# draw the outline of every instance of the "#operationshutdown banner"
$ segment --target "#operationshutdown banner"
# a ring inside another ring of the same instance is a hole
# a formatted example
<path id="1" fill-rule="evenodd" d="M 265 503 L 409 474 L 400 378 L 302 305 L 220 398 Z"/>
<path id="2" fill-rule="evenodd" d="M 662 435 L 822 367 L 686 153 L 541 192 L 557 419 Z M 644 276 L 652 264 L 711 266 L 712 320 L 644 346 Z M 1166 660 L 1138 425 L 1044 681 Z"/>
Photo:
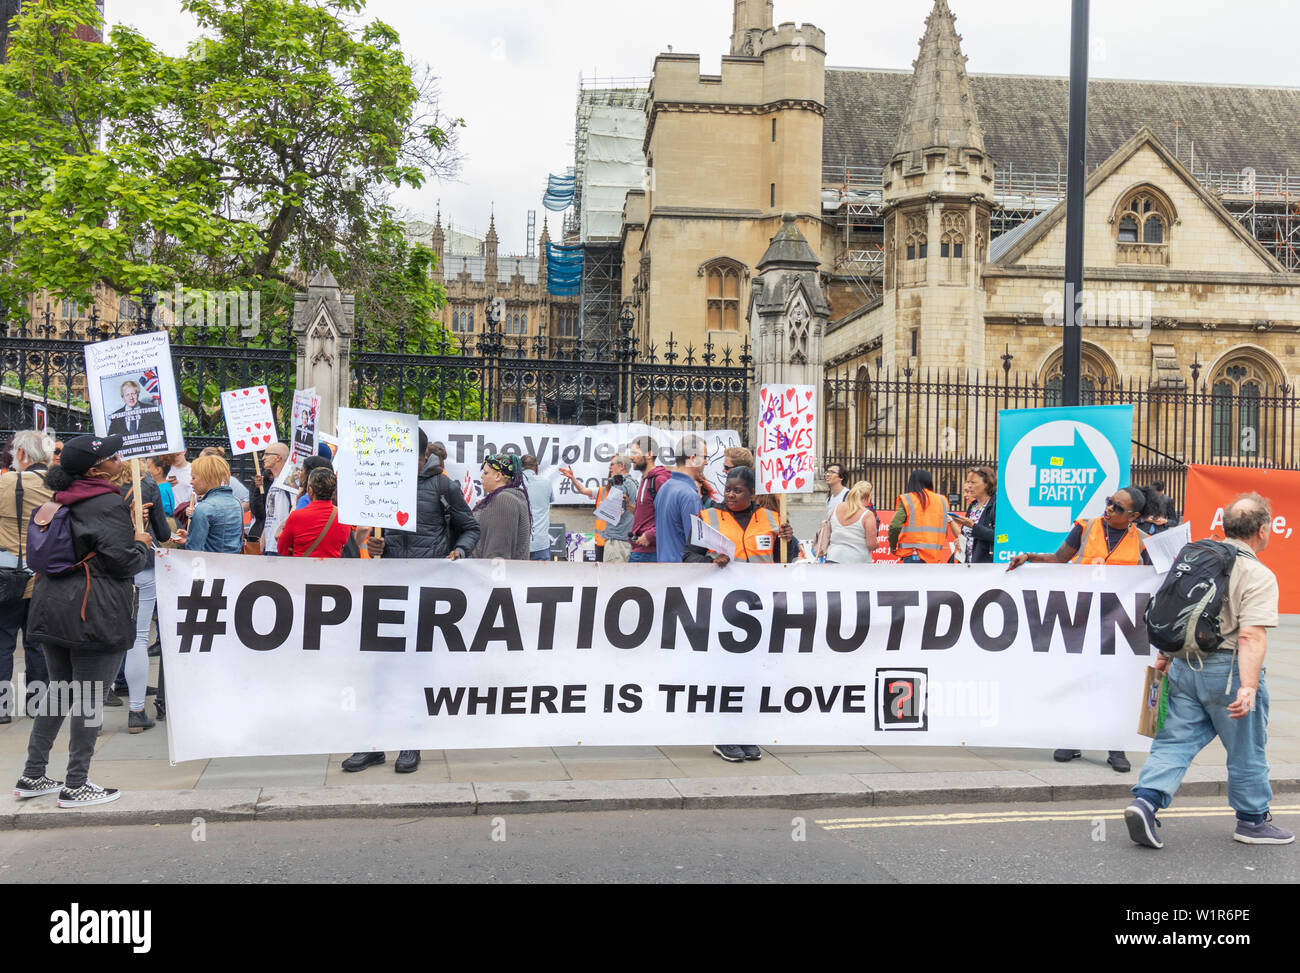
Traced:
<path id="1" fill-rule="evenodd" d="M 1135 733 L 1148 648 L 1141 615 L 1159 580 L 1150 567 L 1025 566 L 1010 577 L 998 566 L 849 566 L 550 564 L 492 561 L 299 559 L 285 572 L 285 560 L 171 551 L 157 555 L 158 606 L 169 693 L 168 733 L 172 759 L 386 750 L 583 745 L 710 745 L 720 739 L 769 744 L 961 745 L 1146 750 L 1151 741 Z"/>

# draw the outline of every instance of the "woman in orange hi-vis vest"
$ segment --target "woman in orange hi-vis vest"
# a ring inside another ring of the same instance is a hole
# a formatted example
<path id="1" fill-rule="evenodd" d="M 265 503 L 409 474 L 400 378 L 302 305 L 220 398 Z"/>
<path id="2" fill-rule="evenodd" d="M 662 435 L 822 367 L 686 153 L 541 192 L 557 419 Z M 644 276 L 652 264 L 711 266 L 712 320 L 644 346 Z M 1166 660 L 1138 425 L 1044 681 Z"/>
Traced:
<path id="1" fill-rule="evenodd" d="M 1142 542 L 1145 535 L 1135 526 L 1146 504 L 1146 499 L 1141 490 L 1130 485 L 1116 491 L 1115 495 L 1106 500 L 1103 516 L 1090 519 L 1078 518 L 1066 539 L 1055 554 L 1020 553 L 1011 558 L 1007 571 L 1013 570 L 1026 562 L 1125 565 L 1151 564 Z M 1126 773 L 1132 769 L 1124 751 L 1109 751 L 1108 762 L 1116 772 Z M 1054 750 L 1054 760 L 1067 762 L 1082 756 L 1080 750 L 1068 748 Z"/>
<path id="2" fill-rule="evenodd" d="M 950 518 L 950 512 L 946 496 L 935 493 L 932 475 L 926 470 L 914 470 L 908 480 L 905 493 L 897 497 L 895 513 L 889 528 L 890 549 L 900 555 L 903 563 L 946 563 L 952 559 L 956 536 Z"/>
<path id="3" fill-rule="evenodd" d="M 738 466 L 728 471 L 724 493 L 724 507 L 710 507 L 701 511 L 700 518 L 732 541 L 735 549 L 734 557 L 729 557 L 726 553 L 689 544 L 685 548 L 682 561 L 697 563 L 711 562 L 723 568 L 734 560 L 739 562 L 773 564 L 779 556 L 781 540 L 786 542 L 785 560 L 787 564 L 798 559 L 800 548 L 788 523 L 780 524 L 774 512 L 755 503 L 756 480 L 752 467 Z M 761 759 L 761 749 L 756 745 L 720 745 L 714 747 L 713 752 L 725 760 L 732 762 Z"/>

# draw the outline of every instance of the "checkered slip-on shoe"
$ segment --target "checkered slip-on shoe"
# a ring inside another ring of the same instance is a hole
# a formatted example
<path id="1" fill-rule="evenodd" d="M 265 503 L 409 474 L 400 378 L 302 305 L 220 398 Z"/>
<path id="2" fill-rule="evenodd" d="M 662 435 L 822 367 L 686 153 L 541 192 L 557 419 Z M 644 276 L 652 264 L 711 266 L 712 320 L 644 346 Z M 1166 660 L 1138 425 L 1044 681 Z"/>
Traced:
<path id="1" fill-rule="evenodd" d="M 84 807 L 108 803 L 120 798 L 120 790 L 111 788 L 104 789 L 88 781 L 77 789 L 62 788 L 57 805 L 62 808 Z"/>
<path id="2" fill-rule="evenodd" d="M 19 798 L 29 798 L 41 796 L 59 791 L 64 787 L 64 782 L 51 779 L 43 775 L 37 778 L 20 777 L 14 788 L 14 795 Z"/>

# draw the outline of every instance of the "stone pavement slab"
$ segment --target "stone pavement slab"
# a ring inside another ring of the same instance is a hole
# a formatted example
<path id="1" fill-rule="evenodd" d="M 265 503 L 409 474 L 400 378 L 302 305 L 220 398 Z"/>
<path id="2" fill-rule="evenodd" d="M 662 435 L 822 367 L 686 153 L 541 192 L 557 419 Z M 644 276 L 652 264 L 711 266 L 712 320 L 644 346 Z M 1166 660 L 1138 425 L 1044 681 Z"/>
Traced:
<path id="1" fill-rule="evenodd" d="M 681 778 L 671 782 L 684 799 L 683 807 L 691 809 L 750 807 L 773 807 L 799 809 L 833 806 L 842 807 L 867 806 L 872 803 L 871 789 L 851 774 L 817 774 L 792 777 L 782 776 L 759 776 L 740 778 Z"/>
<path id="2" fill-rule="evenodd" d="M 202 818 L 204 822 L 242 820 L 252 820 L 261 791 L 257 788 L 231 788 L 227 789 L 191 790 L 125 791 L 117 801 L 104 805 L 74 809 L 60 809 L 53 796 L 28 799 L 20 805 L 14 818 L 14 827 L 27 829 L 78 826 L 84 824 L 102 825 L 117 824 L 191 824 L 195 818 Z"/>
<path id="3" fill-rule="evenodd" d="M 409 785 L 379 785 L 297 788 L 263 787 L 256 809 L 256 817 L 281 820 L 331 818 L 416 817 L 475 814 L 476 799 L 473 785 L 466 783 L 420 783 Z"/>
<path id="4" fill-rule="evenodd" d="M 682 795 L 668 780 L 620 780 L 616 781 L 500 782 L 477 783 L 473 785 L 478 802 L 477 814 L 496 815 L 510 813 L 575 810 L 590 811 L 682 807 Z"/>
<path id="5" fill-rule="evenodd" d="M 977 772 L 884 773 L 855 775 L 855 779 L 871 789 L 875 806 L 992 802 L 1052 801 L 1052 788 L 1028 773 L 1016 771 L 975 771 Z"/>

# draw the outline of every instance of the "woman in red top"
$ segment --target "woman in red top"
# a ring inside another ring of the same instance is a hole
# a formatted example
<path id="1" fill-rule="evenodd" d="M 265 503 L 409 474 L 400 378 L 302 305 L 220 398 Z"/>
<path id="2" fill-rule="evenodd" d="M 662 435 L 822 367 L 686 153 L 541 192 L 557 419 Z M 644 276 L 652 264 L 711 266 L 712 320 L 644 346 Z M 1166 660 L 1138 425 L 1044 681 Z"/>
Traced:
<path id="1" fill-rule="evenodd" d="M 303 556 L 338 558 L 351 533 L 351 527 L 338 521 L 334 499 L 337 483 L 334 473 L 329 468 L 319 467 L 311 471 L 307 481 L 308 505 L 291 512 L 279 533 L 278 550 L 282 556 Z"/>

